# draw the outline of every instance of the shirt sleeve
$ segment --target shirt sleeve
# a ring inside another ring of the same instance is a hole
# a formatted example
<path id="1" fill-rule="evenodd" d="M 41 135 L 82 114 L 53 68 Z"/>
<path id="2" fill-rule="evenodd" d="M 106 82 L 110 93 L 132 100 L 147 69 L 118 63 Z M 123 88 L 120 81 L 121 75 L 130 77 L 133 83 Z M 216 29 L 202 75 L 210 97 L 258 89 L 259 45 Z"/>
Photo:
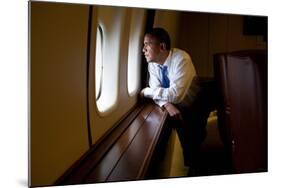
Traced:
<path id="1" fill-rule="evenodd" d="M 155 99 L 155 95 L 156 95 L 159 89 L 160 87 L 161 89 L 161 85 L 159 77 L 159 73 L 156 71 L 160 71 L 154 66 L 150 64 L 149 64 L 148 68 L 149 74 L 149 87 L 146 87 L 144 90 L 144 95 L 145 97 L 153 99 L 156 104 L 161 107 L 167 103 L 169 101 L 160 99 Z"/>

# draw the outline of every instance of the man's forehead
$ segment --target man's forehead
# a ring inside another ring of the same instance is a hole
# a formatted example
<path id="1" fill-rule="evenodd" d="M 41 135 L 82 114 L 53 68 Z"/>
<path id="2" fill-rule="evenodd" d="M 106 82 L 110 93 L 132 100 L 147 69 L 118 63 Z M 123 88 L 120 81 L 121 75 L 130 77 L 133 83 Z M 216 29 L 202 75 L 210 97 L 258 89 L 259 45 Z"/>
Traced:
<path id="1" fill-rule="evenodd" d="M 149 34 L 146 34 L 144 38 L 145 41 L 156 41 L 156 38 L 153 36 Z"/>

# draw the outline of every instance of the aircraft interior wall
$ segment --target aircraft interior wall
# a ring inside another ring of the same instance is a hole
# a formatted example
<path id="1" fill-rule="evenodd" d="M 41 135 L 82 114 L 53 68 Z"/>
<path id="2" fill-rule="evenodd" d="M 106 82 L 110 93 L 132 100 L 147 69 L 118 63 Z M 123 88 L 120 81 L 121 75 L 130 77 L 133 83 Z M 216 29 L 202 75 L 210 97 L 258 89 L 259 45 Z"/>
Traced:
<path id="1" fill-rule="evenodd" d="M 86 99 L 86 73 L 87 25 L 89 7 L 84 5 L 52 4 L 35 2 L 37 3 L 31 3 L 31 20 L 30 31 L 32 35 L 31 44 L 30 71 L 31 89 L 30 94 L 31 98 L 30 131 L 30 140 L 31 148 L 29 156 L 30 162 L 30 176 L 32 185 L 50 185 L 85 152 L 89 149 L 87 126 Z"/>
<path id="2" fill-rule="evenodd" d="M 139 92 L 141 88 L 141 67 L 148 65 L 142 61 L 143 36 L 147 22 L 147 10 L 140 8 L 114 7 L 40 2 L 30 2 L 30 81 L 31 85 L 30 92 L 31 113 L 30 118 L 30 156 L 29 181 L 32 186 L 51 185 L 84 154 L 104 137 L 137 104 Z M 165 28 L 170 34 L 173 47 L 181 48 L 190 54 L 199 77 L 213 79 L 213 54 L 220 52 L 228 52 L 236 50 L 253 49 L 267 49 L 267 44 L 261 36 L 243 36 L 243 16 L 237 15 L 214 14 L 179 11 L 155 10 L 153 26 Z M 173 135 L 168 146 L 168 151 L 174 151 L 177 136 Z M 176 159 L 172 155 L 165 157 L 170 161 L 165 168 L 169 172 L 174 171 L 170 163 Z M 101 60 L 102 64 L 97 65 L 97 61 Z"/>
<path id="3" fill-rule="evenodd" d="M 31 86 L 31 146 L 30 163 L 31 185 L 50 185 L 60 176 L 109 130 L 136 104 L 140 85 L 140 76 L 139 72 L 141 56 L 142 37 L 145 23 L 145 9 L 136 9 L 94 6 L 90 16 L 90 6 L 84 5 L 54 3 L 32 2 L 30 6 L 31 16 L 31 23 L 30 27 L 32 35 L 31 42 Z M 103 86 L 100 100 L 100 108 L 97 104 L 95 92 L 95 56 L 97 28 L 99 24 L 103 30 Z M 138 62 L 137 66 L 133 67 L 135 74 L 130 77 L 136 76 L 134 85 L 130 92 L 128 91 L 127 66 L 128 61 Z M 89 21 L 90 20 L 91 33 L 89 41 Z M 87 74 L 90 79 L 87 87 Z M 89 117 L 90 127 L 87 126 Z M 86 51 L 90 47 L 90 54 Z M 87 112 L 87 105 L 89 105 L 89 112 Z M 127 59 L 130 53 L 131 59 Z M 89 93 L 87 101 L 87 90 Z"/>

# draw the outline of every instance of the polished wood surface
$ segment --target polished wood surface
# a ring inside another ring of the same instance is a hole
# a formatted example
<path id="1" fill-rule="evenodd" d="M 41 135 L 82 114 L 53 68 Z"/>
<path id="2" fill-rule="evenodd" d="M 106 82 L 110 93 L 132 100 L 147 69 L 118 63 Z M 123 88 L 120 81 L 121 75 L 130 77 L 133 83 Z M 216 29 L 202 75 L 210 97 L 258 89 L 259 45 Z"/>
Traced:
<path id="1" fill-rule="evenodd" d="M 124 153 L 129 146 L 132 141 L 145 120 L 150 113 L 152 109 L 152 105 L 149 105 L 144 108 L 136 118 L 130 125 L 124 133 L 120 136 L 116 142 L 108 152 L 97 166 L 90 174 L 90 175 L 86 177 L 86 182 L 106 181 L 108 175 L 109 175 Z"/>
<path id="2" fill-rule="evenodd" d="M 164 122 L 165 116 L 163 116 L 163 112 L 160 108 L 156 107 L 151 112 L 144 122 L 135 136 L 127 150 L 124 154 L 120 160 L 112 173 L 108 178 L 109 181 L 133 180 L 138 179 L 143 179 L 148 166 L 151 159 L 152 154 L 155 148 L 156 141 L 158 140 L 160 131 L 162 128 Z"/>
<path id="3" fill-rule="evenodd" d="M 113 130 L 110 130 L 110 133 L 107 134 L 96 144 L 87 152 L 67 171 L 66 171 L 64 175 L 58 179 L 55 183 L 55 185 L 66 184 L 74 184 L 78 182 L 82 182 L 85 177 L 86 176 L 91 172 L 92 168 L 96 166 L 96 165 L 107 152 L 113 144 L 119 137 L 128 127 L 130 124 L 136 117 L 141 111 L 144 107 L 145 106 L 141 105 L 135 108 L 127 117 L 116 125 Z"/>
<path id="4" fill-rule="evenodd" d="M 130 114 L 113 130 L 90 151 L 73 167 L 56 183 L 56 185 L 69 184 L 91 183 L 111 181 L 119 181 L 144 179 L 150 165 L 152 157 L 155 151 L 155 149 L 164 126 L 165 121 L 167 117 L 167 112 L 154 104 L 150 103 L 147 103 L 138 107 Z"/>

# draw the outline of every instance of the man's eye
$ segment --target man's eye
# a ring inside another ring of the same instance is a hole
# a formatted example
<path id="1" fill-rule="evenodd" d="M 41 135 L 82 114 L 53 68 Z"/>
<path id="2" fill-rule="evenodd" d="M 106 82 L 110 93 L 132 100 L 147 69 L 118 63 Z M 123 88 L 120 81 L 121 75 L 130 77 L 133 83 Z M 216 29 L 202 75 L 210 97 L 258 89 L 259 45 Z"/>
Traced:
<path id="1" fill-rule="evenodd" d="M 153 43 L 151 42 L 146 42 L 148 43 L 144 43 L 145 48 L 146 47 L 151 45 Z"/>

